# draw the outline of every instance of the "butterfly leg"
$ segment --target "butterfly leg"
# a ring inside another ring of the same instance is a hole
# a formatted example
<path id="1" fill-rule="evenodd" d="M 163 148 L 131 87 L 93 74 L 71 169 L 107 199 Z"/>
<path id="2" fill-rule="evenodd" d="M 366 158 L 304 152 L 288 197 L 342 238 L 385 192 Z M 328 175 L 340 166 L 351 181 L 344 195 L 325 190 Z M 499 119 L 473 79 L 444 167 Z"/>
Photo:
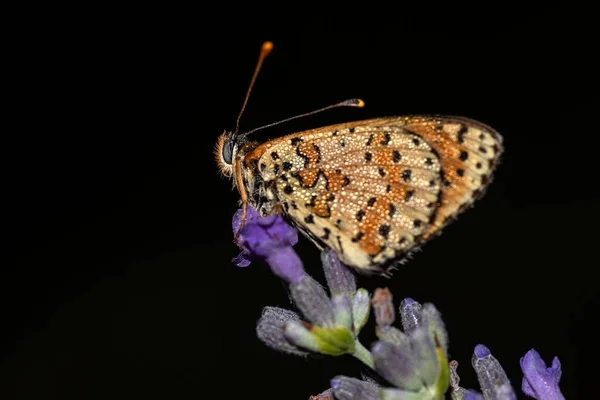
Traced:
<path id="1" fill-rule="evenodd" d="M 275 214 L 282 215 L 284 214 L 284 210 L 281 202 L 276 202 L 273 207 L 269 213 L 269 215 L 271 215 Z"/>
<path id="2" fill-rule="evenodd" d="M 241 231 L 245 224 L 247 215 L 247 208 L 248 198 L 244 187 L 243 182 L 241 171 L 241 159 L 236 157 L 235 166 L 234 179 L 239 192 L 242 204 L 242 214 L 241 223 L 239 229 L 235 235 L 233 242 L 237 244 Z"/>

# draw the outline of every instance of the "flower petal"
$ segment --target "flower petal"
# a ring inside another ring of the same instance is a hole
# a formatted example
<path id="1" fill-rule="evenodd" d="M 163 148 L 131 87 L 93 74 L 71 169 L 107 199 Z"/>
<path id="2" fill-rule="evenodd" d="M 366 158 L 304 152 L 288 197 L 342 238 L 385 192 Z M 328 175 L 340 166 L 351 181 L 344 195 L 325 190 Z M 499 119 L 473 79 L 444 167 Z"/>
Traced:
<path id="1" fill-rule="evenodd" d="M 247 249 L 253 256 L 264 260 L 275 248 L 290 247 L 297 243 L 298 238 L 297 231 L 293 228 L 279 215 L 275 215 L 264 218 L 259 218 L 258 220 L 247 222 L 242 229 L 238 242 L 242 248 Z"/>
<path id="2" fill-rule="evenodd" d="M 266 259 L 266 261 L 275 275 L 290 283 L 298 283 L 305 274 L 302 262 L 292 247 L 274 248 Z"/>
<path id="3" fill-rule="evenodd" d="M 275 214 L 270 216 L 258 219 L 256 223 L 268 231 L 270 236 L 285 244 L 289 246 L 294 246 L 298 241 L 298 237 L 297 230 L 289 225 L 279 214 Z"/>
<path id="4" fill-rule="evenodd" d="M 239 208 L 234 215 L 232 219 L 232 227 L 234 235 L 237 234 L 241 226 L 243 210 Z M 258 211 L 249 205 L 247 205 L 246 223 L 254 221 L 260 218 Z"/>
<path id="5" fill-rule="evenodd" d="M 562 372 L 559 359 L 555 357 L 550 368 L 546 368 L 546 364 L 535 349 L 530 349 L 520 361 L 521 368 L 524 375 L 522 383 L 522 391 L 527 395 L 535 398 L 539 400 L 544 399 L 555 400 L 564 399 L 559 387 L 559 383 Z"/>
<path id="6" fill-rule="evenodd" d="M 250 253 L 246 250 L 242 250 L 237 257 L 233 258 L 232 261 L 234 263 L 239 267 L 246 267 L 250 265 L 251 263 Z"/>
<path id="7" fill-rule="evenodd" d="M 257 211 L 248 205 L 246 222 L 242 228 L 238 240 L 238 245 L 242 248 L 242 252 L 232 261 L 241 267 L 247 267 L 253 258 L 266 261 L 277 276 L 289 282 L 298 282 L 304 274 L 302 262 L 292 248 L 298 241 L 298 231 L 292 227 L 278 214 L 266 217 L 260 217 Z M 241 225 L 241 209 L 234 214 L 232 224 L 235 234 Z"/>

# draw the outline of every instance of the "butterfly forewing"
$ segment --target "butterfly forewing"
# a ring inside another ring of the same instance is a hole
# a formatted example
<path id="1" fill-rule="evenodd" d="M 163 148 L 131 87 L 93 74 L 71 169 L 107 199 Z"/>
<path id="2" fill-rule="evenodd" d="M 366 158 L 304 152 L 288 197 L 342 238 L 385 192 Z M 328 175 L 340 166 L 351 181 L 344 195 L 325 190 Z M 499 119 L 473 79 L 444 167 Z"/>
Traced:
<path id="1" fill-rule="evenodd" d="M 246 154 L 246 169 L 256 168 L 255 174 L 259 174 L 266 195 L 280 205 L 290 219 L 305 233 L 318 244 L 332 248 L 343 262 L 360 270 L 382 271 L 393 262 L 401 259 L 414 247 L 439 231 L 449 219 L 472 202 L 487 184 L 501 149 L 499 135 L 490 128 L 471 120 L 449 117 L 432 117 L 410 116 L 377 119 L 330 126 L 290 135 L 264 143 Z"/>

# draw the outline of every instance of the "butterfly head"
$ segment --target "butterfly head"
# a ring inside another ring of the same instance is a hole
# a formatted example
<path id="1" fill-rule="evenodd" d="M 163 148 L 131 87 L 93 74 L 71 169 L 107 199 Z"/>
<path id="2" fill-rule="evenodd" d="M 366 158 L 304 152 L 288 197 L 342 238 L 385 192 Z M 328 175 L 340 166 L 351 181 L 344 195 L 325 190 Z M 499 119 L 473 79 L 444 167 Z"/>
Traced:
<path id="1" fill-rule="evenodd" d="M 228 178 L 232 177 L 234 169 L 235 160 L 239 150 L 247 143 L 246 134 L 236 134 L 230 131 L 224 131 L 224 133 L 219 136 L 214 151 L 215 160 L 219 168 L 222 175 Z"/>
<path id="2" fill-rule="evenodd" d="M 237 152 L 238 147 L 234 140 L 232 132 L 225 131 L 224 133 L 219 136 L 214 151 L 215 160 L 222 175 L 226 177 L 231 177 L 233 172 L 233 161 Z"/>

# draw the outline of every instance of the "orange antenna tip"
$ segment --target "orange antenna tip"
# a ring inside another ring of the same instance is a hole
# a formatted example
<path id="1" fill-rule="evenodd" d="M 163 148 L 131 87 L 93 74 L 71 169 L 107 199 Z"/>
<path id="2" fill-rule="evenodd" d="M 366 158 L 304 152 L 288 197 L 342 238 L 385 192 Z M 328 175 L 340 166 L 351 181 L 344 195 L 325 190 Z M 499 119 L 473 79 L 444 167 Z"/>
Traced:
<path id="1" fill-rule="evenodd" d="M 320 109 L 292 117 L 254 129 L 250 131 L 244 133 L 244 135 L 248 135 L 258 130 L 264 129 L 273 126 L 295 119 L 311 115 L 328 110 L 333 108 L 342 107 L 357 107 L 362 108 L 365 104 L 363 100 L 359 99 L 349 99 L 338 103 L 327 106 Z"/>
<path id="2" fill-rule="evenodd" d="M 271 52 L 273 48 L 274 44 L 270 41 L 265 41 L 262 46 L 261 51 L 261 53 L 265 56 Z"/>
<path id="3" fill-rule="evenodd" d="M 365 102 L 361 99 L 355 99 L 357 98 L 353 99 L 350 99 L 342 102 L 336 105 L 337 106 L 346 106 L 362 108 L 365 106 Z"/>

